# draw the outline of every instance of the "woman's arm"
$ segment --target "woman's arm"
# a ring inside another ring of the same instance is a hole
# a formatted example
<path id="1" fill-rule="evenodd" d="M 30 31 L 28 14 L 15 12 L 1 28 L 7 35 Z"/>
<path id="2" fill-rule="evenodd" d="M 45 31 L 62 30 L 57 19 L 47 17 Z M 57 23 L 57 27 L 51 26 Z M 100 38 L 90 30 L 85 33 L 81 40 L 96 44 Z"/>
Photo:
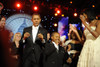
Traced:
<path id="1" fill-rule="evenodd" d="M 70 26 L 68 36 L 69 41 L 71 38 L 70 37 L 71 31 L 72 33 L 71 25 L 70 23 Z"/>
<path id="2" fill-rule="evenodd" d="M 100 30 L 99 31 L 98 28 L 100 29 L 100 28 L 100 27 L 97 28 L 96 29 L 96 30 L 94 30 L 87 24 L 83 21 L 82 21 L 85 26 L 90 32 L 93 36 L 97 38 L 100 34 L 97 33 L 98 30 L 99 33 Z"/>
<path id="3" fill-rule="evenodd" d="M 70 33 L 68 33 L 68 37 L 69 41 L 71 38 L 70 37 Z"/>
<path id="4" fill-rule="evenodd" d="M 78 32 L 76 27 L 75 27 L 70 24 L 70 26 L 73 32 L 75 32 L 76 35 L 79 41 L 81 42 L 81 38 Z"/>
<path id="5" fill-rule="evenodd" d="M 91 27 L 87 24 L 83 15 L 80 15 L 80 18 L 85 27 L 89 30 L 92 35 L 97 38 L 100 34 L 98 33 L 100 33 L 98 29 L 99 29 L 100 29 L 99 26 L 100 28 L 100 25 L 97 26 L 96 30 L 91 29 Z"/>
<path id="6" fill-rule="evenodd" d="M 74 28 L 71 24 L 71 27 L 73 31 L 73 33 L 74 31 L 76 35 L 81 44 L 83 44 L 85 40 L 84 32 L 81 38 L 80 36 L 75 26 Z"/>
<path id="7" fill-rule="evenodd" d="M 95 31 L 100 35 L 100 19 L 97 23 L 97 27 Z"/>
<path id="8" fill-rule="evenodd" d="M 74 31 L 79 41 L 81 42 L 82 40 L 77 30 Z"/>

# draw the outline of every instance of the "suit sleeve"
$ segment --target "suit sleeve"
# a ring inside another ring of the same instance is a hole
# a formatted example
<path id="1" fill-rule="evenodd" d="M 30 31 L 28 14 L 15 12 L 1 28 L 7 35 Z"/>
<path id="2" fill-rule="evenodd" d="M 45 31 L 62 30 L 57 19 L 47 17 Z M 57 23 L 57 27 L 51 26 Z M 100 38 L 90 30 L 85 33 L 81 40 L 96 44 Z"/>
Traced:
<path id="1" fill-rule="evenodd" d="M 48 34 L 47 30 L 44 30 L 44 34 L 43 34 L 45 42 L 46 44 L 47 40 L 47 32 Z"/>
<path id="2" fill-rule="evenodd" d="M 66 61 L 69 57 L 68 52 L 65 52 L 64 58 Z"/>
<path id="3" fill-rule="evenodd" d="M 42 29 L 42 33 L 44 38 L 43 37 L 44 41 L 43 43 L 40 39 L 38 39 L 35 41 L 38 45 L 44 49 L 45 45 L 47 41 L 47 31 L 48 30 Z"/>
<path id="4" fill-rule="evenodd" d="M 46 43 L 47 41 L 47 33 L 48 33 L 46 29 L 45 34 L 46 34 L 45 37 Z"/>
<path id="5" fill-rule="evenodd" d="M 24 29 L 23 32 L 21 39 L 19 43 L 20 43 L 19 48 L 20 54 L 22 58 L 23 55 L 23 48 L 25 43 L 23 43 L 23 39 L 25 31 Z"/>
<path id="6" fill-rule="evenodd" d="M 56 52 L 55 46 L 54 48 L 51 44 L 47 43 L 46 45 L 45 43 L 45 47 L 44 51 L 45 55 L 51 55 L 55 50 Z"/>
<path id="7" fill-rule="evenodd" d="M 20 43 L 23 44 L 25 43 L 25 39 L 24 41 L 23 39 L 25 32 L 26 29 L 24 27 L 23 33 L 21 38 Z"/>

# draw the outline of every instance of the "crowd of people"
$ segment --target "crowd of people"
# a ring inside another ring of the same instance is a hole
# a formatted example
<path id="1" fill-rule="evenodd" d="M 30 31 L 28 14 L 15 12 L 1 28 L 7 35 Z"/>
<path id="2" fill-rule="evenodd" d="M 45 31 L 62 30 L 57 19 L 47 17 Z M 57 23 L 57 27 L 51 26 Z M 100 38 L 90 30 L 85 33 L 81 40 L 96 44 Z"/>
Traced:
<path id="1" fill-rule="evenodd" d="M 36 13 L 35 12 L 32 16 L 32 19 L 33 25 L 29 27 L 25 28 L 24 28 L 22 36 L 20 32 L 15 33 L 17 34 L 12 34 L 14 33 L 10 31 L 5 28 L 6 20 L 6 19 L 4 16 L 0 15 L 0 54 L 0 60 L 2 61 L 1 65 L 3 65 L 3 67 L 100 67 L 100 56 L 99 58 L 100 52 L 100 44 L 99 46 L 100 38 L 100 21 L 96 16 L 96 14 L 91 11 L 87 10 L 88 11 L 85 11 L 80 14 L 80 18 L 82 22 L 83 25 L 85 26 L 84 31 L 83 33 L 76 28 L 76 27 L 71 24 L 68 26 L 70 26 L 68 35 L 69 39 L 67 41 L 65 36 L 61 38 L 60 34 L 58 32 L 54 32 L 50 35 L 47 30 L 42 27 L 39 26 L 41 19 L 40 14 Z M 11 38 L 13 37 L 13 39 L 11 42 Z M 87 24 L 88 23 L 90 24 Z"/>

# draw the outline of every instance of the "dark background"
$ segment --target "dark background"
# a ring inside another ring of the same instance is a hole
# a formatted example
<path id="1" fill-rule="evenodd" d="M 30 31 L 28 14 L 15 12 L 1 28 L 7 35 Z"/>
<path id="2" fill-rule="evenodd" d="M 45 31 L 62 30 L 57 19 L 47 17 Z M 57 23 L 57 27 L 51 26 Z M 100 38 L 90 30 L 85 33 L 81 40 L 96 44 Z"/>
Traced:
<path id="1" fill-rule="evenodd" d="M 12 15 L 20 13 L 23 14 L 27 14 L 31 15 L 35 12 L 36 12 L 40 13 L 43 21 L 42 20 L 43 24 L 42 22 L 43 27 L 45 27 L 49 32 L 52 31 L 57 31 L 57 27 L 52 26 L 55 24 L 53 23 L 58 23 L 58 22 L 61 18 L 61 14 L 62 14 L 64 14 L 64 17 L 69 17 L 69 23 L 80 24 L 81 24 L 81 22 L 79 18 L 79 15 L 81 12 L 87 9 L 91 9 L 98 15 L 100 15 L 100 0 L 1 0 L 0 3 L 1 1 L 4 5 L 4 9 L 2 10 L 2 14 L 8 18 L 9 17 Z M 61 10 L 61 13 L 60 15 L 56 16 L 54 15 L 55 13 L 55 8 L 57 8 Z M 33 6 L 36 6 L 34 5 L 38 6 L 38 11 L 34 11 L 33 8 Z M 20 3 L 21 4 L 21 8 L 17 8 L 16 5 L 16 3 Z M 78 13 L 78 16 L 76 17 L 72 15 L 75 13 L 75 12 Z M 92 5 L 95 5 L 95 7 L 92 7 Z M 73 1 L 72 2 L 72 3 L 69 2 Z"/>

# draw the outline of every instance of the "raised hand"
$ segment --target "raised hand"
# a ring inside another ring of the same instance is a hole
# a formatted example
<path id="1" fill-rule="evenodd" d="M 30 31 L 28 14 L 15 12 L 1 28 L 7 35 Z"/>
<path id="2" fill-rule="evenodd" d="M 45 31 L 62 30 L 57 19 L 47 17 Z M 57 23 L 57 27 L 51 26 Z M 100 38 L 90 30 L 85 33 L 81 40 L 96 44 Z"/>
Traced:
<path id="1" fill-rule="evenodd" d="M 24 38 L 24 40 L 30 36 L 30 35 L 27 31 L 24 35 L 23 40 Z"/>
<path id="2" fill-rule="evenodd" d="M 38 39 L 39 37 L 42 41 L 43 39 L 43 34 L 39 33 L 38 35 Z"/>
<path id="3" fill-rule="evenodd" d="M 71 31 L 76 32 L 77 32 L 77 29 L 75 25 L 74 27 L 71 23 L 70 25 L 70 29 L 69 33 L 71 33 Z"/>
<path id="4" fill-rule="evenodd" d="M 86 22 L 86 18 L 82 15 L 80 15 L 80 20 L 81 18 L 82 23 L 85 22 Z"/>
<path id="5" fill-rule="evenodd" d="M 72 59 L 70 58 L 67 58 L 69 59 L 65 61 L 68 63 L 72 63 Z"/>

